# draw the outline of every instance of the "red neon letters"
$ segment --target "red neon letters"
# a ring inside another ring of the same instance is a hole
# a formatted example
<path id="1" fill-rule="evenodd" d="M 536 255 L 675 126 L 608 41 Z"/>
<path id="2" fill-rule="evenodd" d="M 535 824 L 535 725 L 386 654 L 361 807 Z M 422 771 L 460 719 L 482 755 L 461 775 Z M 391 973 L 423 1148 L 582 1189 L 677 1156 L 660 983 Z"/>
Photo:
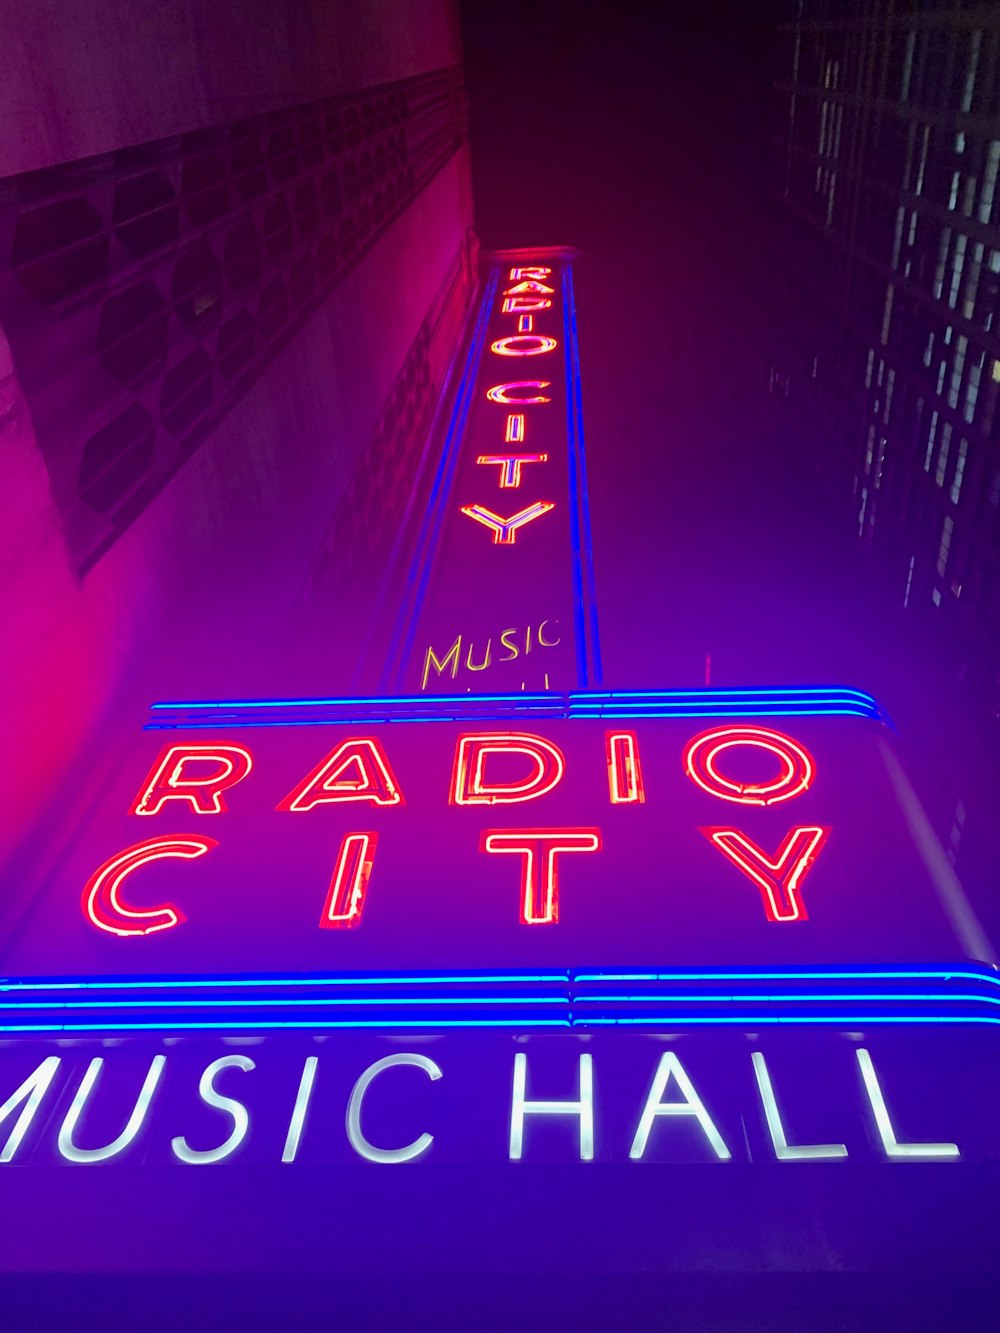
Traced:
<path id="1" fill-rule="evenodd" d="M 532 356 L 548 353 L 557 347 L 557 340 L 547 335 L 535 334 L 514 334 L 494 341 L 491 345 L 491 351 L 497 355 L 510 356 Z"/>
<path id="2" fill-rule="evenodd" d="M 799 895 L 799 886 L 814 863 L 830 832 L 830 828 L 817 826 L 794 827 L 786 836 L 773 859 L 740 831 L 729 828 L 705 828 L 699 829 L 721 852 L 744 872 L 760 889 L 765 912 L 769 921 L 776 922 L 806 920 L 808 915 Z"/>
<path id="3" fill-rule="evenodd" d="M 764 806 L 791 799 L 808 790 L 814 778 L 815 764 L 807 751 L 785 734 L 761 727 L 741 725 L 723 727 L 702 733 L 691 741 L 684 751 L 685 773 L 698 785 L 711 795 L 737 803 Z M 771 780 L 757 783 L 743 782 L 724 777 L 717 769 L 716 760 L 727 750 L 748 746 L 760 749 L 776 757 L 780 766 L 779 775 Z"/>
<path id="4" fill-rule="evenodd" d="M 244 779 L 251 771 L 252 757 L 244 747 L 228 744 L 186 744 L 169 746 L 164 749 L 135 800 L 131 813 L 147 816 L 156 815 L 167 801 L 176 800 L 187 802 L 197 814 L 218 814 L 228 809 L 222 793 Z M 212 766 L 206 773 L 205 765 Z"/>
<path id="5" fill-rule="evenodd" d="M 595 852 L 602 846 L 599 829 L 574 829 L 494 830 L 483 833 L 482 849 L 487 853 L 516 854 L 522 856 L 521 904 L 520 921 L 524 925 L 554 924 L 558 922 L 559 906 L 557 856 L 563 852 Z"/>
<path id="6" fill-rule="evenodd" d="M 783 733 L 751 723 L 721 724 L 694 736 L 683 749 L 684 775 L 710 797 L 760 809 L 808 793 L 816 775 L 815 759 L 800 742 Z M 556 743 L 538 734 L 489 730 L 457 736 L 448 795 L 452 806 L 506 806 L 539 799 L 559 788 L 566 771 L 566 756 Z M 779 841 L 751 824 L 754 836 L 732 825 L 699 827 L 698 832 L 758 888 L 767 922 L 808 921 L 802 887 L 832 831 L 814 818 L 790 828 Z M 125 937 L 155 934 L 183 923 L 185 916 L 170 900 L 140 907 L 125 899 L 127 877 L 156 860 L 197 859 L 219 845 L 213 838 L 174 833 L 126 847 L 100 865 L 83 886 L 82 911 L 90 925 L 108 934 Z M 477 837 L 483 853 L 521 856 L 521 922 L 526 925 L 553 924 L 559 920 L 558 854 L 601 850 L 602 830 L 593 827 L 491 828 L 469 828 L 469 817 L 455 817 L 454 835 L 472 851 Z M 200 815 L 225 812 L 224 792 L 248 776 L 253 762 L 248 750 L 233 744 L 170 745 L 160 753 L 130 811 L 148 816 L 161 813 L 168 828 L 174 815 L 173 799 Z M 389 808 L 403 803 L 400 786 L 378 738 L 351 735 L 324 757 L 275 808 L 300 815 L 321 806 L 360 801 Z M 399 837 L 406 858 L 406 826 L 393 815 L 377 830 L 341 833 L 318 924 L 323 929 L 351 929 L 361 923 L 379 837 Z M 657 848 L 661 834 L 638 808 L 647 800 L 637 730 L 603 731 L 609 803 L 636 807 L 634 813 L 608 816 L 615 826 L 644 827 Z M 558 644 L 558 621 L 544 620 L 535 630 L 540 645 Z M 411 749 L 409 782 L 422 782 L 422 763 L 430 747 Z M 600 770 L 578 790 L 590 804 L 604 782 Z M 566 821 L 563 792 L 543 818 Z M 516 454 L 481 459 L 504 467 L 517 461 Z M 753 812 L 744 818 L 767 825 L 775 816 Z M 501 636 L 501 644 L 518 655 L 509 630 Z M 591 756 L 600 769 L 600 740 L 593 736 L 599 750 Z M 451 848 L 451 832 L 446 832 L 440 844 Z M 568 820 L 589 816 L 570 811 Z"/>
<path id="7" fill-rule="evenodd" d="M 130 847 L 104 862 L 85 884 L 82 897 L 84 916 L 99 929 L 120 936 L 146 935 L 174 927 L 184 921 L 185 917 L 175 906 L 168 904 L 148 909 L 130 908 L 119 899 L 119 890 L 126 877 L 142 866 L 159 859 L 172 858 L 196 859 L 218 845 L 215 839 L 190 835 L 182 837 L 171 836 L 148 840 Z"/>
<path id="8" fill-rule="evenodd" d="M 490 349 L 493 355 L 509 357 L 534 356 L 554 351 L 559 344 L 555 337 L 534 331 L 534 314 L 551 310 L 555 289 L 539 280 L 552 274 L 549 266 L 516 266 L 509 270 L 514 285 L 502 292 L 501 314 L 515 316 L 517 332 L 493 339 Z M 492 531 L 493 545 L 514 546 L 518 529 L 548 513 L 555 506 L 552 501 L 539 500 L 506 519 L 486 505 L 478 502 L 461 506 L 461 512 Z M 552 400 L 540 391 L 549 387 L 549 381 L 510 381 L 487 389 L 487 400 L 498 405 L 522 407 L 548 404 Z M 500 466 L 499 489 L 519 489 L 522 483 L 522 464 L 530 462 L 547 463 L 549 454 L 486 454 L 477 456 L 477 464 L 492 464 Z M 526 433 L 526 414 L 522 411 L 507 415 L 504 441 L 507 445 L 523 443 Z"/>
<path id="9" fill-rule="evenodd" d="M 500 484 L 500 489 L 519 488 L 522 480 L 521 469 L 523 464 L 528 463 L 546 462 L 548 458 L 547 454 L 507 454 L 503 455 L 482 455 L 477 457 L 477 465 L 499 465 L 501 469 Z"/>
<path id="10" fill-rule="evenodd" d="M 559 345 L 554 337 L 533 332 L 533 316 L 529 312 L 551 309 L 553 289 L 530 277 L 505 292 L 501 308 L 502 314 L 518 314 L 517 333 L 494 340 L 491 345 L 492 354 L 503 356 L 532 356 L 552 352 Z M 553 502 L 539 501 L 508 518 L 502 517 L 481 503 L 462 506 L 461 512 L 491 530 L 494 545 L 514 545 L 518 529 L 549 512 L 554 506 Z M 501 489 L 515 489 L 521 487 L 523 463 L 548 461 L 548 454 L 484 454 L 477 457 L 477 464 L 494 464 L 500 467 L 499 485 Z M 544 404 L 551 401 L 546 395 L 511 396 L 512 390 L 543 389 L 550 386 L 548 381 L 520 381 L 492 386 L 487 392 L 488 399 L 496 404 L 521 406 Z M 505 443 L 521 443 L 526 433 L 525 413 L 509 413 L 506 420 Z M 511 275 L 532 272 L 547 277 L 552 270 L 512 268 Z"/>
<path id="11" fill-rule="evenodd" d="M 525 414 L 508 414 L 505 435 L 505 444 L 522 443 L 525 437 Z"/>
<path id="12" fill-rule="evenodd" d="M 528 507 L 509 518 L 504 518 L 479 504 L 461 506 L 461 512 L 490 529 L 493 534 L 493 544 L 515 545 L 517 530 L 555 508 L 553 502 L 540 501 Z"/>
<path id="13" fill-rule="evenodd" d="M 559 783 L 565 771 L 565 756 L 555 745 L 539 736 L 519 733 L 489 733 L 460 736 L 456 752 L 451 799 L 452 804 L 463 805 L 519 803 L 545 795 Z M 485 774 L 486 761 L 489 756 L 525 756 L 533 770 L 525 777 L 489 782 Z"/>
<path id="14" fill-rule="evenodd" d="M 353 801 L 369 801 L 377 805 L 395 805 L 401 803 L 402 796 L 379 741 L 369 738 L 347 740 L 328 755 L 276 808 L 284 811 L 305 812 L 320 804 Z"/>
<path id="15" fill-rule="evenodd" d="M 549 381 L 516 381 L 493 386 L 487 391 L 487 398 L 492 402 L 503 405 L 513 405 L 517 406 L 543 404 L 551 402 L 550 398 L 539 393 L 532 396 L 514 397 L 510 395 L 510 390 L 527 389 L 543 390 L 551 386 Z"/>
<path id="16" fill-rule="evenodd" d="M 371 832 L 346 835 L 342 840 L 320 921 L 320 928 L 351 928 L 360 924 L 366 891 L 371 873 L 377 841 L 377 834 Z"/>
<path id="17" fill-rule="evenodd" d="M 532 296 L 516 295 L 506 297 L 503 302 L 502 309 L 503 313 L 518 313 L 533 312 L 545 309 L 551 308 L 553 302 L 545 296 Z"/>
<path id="18" fill-rule="evenodd" d="M 609 793 L 612 804 L 622 804 L 641 803 L 645 800 L 638 754 L 637 739 L 633 732 L 615 733 L 608 732 L 605 737 L 608 767 Z"/>
<path id="19" fill-rule="evenodd" d="M 554 294 L 554 289 L 538 281 L 532 280 L 527 280 L 505 290 L 503 294 L 505 298 L 515 297 L 524 294 L 535 293 L 549 295 Z"/>

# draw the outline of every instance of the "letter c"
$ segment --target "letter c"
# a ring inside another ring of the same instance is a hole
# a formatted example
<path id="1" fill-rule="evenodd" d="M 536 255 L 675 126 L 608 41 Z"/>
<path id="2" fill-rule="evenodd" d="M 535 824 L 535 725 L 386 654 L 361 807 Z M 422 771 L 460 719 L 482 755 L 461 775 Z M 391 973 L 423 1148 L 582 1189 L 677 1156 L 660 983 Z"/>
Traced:
<path id="1" fill-rule="evenodd" d="M 193 835 L 174 835 L 148 840 L 134 845 L 104 862 L 89 879 L 83 890 L 82 901 L 84 916 L 97 928 L 119 936 L 143 935 L 174 927 L 186 920 L 182 912 L 170 904 L 148 909 L 131 908 L 119 900 L 119 890 L 125 878 L 144 864 L 163 858 L 196 859 L 217 846 L 217 841 L 211 838 Z"/>
<path id="2" fill-rule="evenodd" d="M 433 1141 L 433 1135 L 426 1132 L 422 1133 L 408 1145 L 394 1149 L 379 1148 L 370 1143 L 361 1130 L 361 1110 L 364 1097 L 370 1084 L 380 1073 L 394 1066 L 412 1066 L 423 1070 L 433 1082 L 444 1076 L 436 1062 L 416 1053 L 399 1053 L 382 1058 L 365 1069 L 355 1084 L 349 1100 L 346 1116 L 346 1131 L 351 1145 L 360 1156 L 370 1161 L 387 1164 L 401 1163 L 412 1160 L 427 1151 Z"/>
<path id="3" fill-rule="evenodd" d="M 551 402 L 550 398 L 539 393 L 534 396 L 515 397 L 510 395 L 510 390 L 527 389 L 542 390 L 551 386 L 549 381 L 516 381 L 493 386 L 487 392 L 487 398 L 492 402 L 504 405 L 510 405 L 541 404 Z"/>

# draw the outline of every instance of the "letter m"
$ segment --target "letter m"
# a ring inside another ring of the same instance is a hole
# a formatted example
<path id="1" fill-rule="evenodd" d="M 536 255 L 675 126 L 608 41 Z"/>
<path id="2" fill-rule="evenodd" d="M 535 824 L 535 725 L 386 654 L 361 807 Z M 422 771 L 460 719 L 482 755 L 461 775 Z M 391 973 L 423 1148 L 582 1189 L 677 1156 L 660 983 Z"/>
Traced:
<path id="1" fill-rule="evenodd" d="M 0 1163 L 7 1163 L 13 1159 L 61 1062 L 61 1058 L 57 1056 L 48 1056 L 42 1062 L 0 1106 L 0 1126 L 21 1107 L 20 1113 L 0 1154 Z"/>
<path id="2" fill-rule="evenodd" d="M 428 647 L 425 657 L 421 685 L 421 690 L 426 689 L 430 670 L 432 666 L 439 677 L 451 663 L 451 675 L 453 679 L 457 676 L 461 646 L 461 634 L 459 634 L 442 661 L 437 658 L 432 647 Z"/>

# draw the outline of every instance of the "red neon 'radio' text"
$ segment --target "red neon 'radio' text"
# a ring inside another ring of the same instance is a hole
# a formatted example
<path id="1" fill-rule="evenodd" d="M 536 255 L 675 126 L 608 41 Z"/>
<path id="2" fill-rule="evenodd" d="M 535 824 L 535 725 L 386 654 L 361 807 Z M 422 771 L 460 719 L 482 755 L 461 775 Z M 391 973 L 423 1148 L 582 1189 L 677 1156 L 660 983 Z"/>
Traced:
<path id="1" fill-rule="evenodd" d="M 791 736 L 756 724 L 717 726 L 692 737 L 679 756 L 679 771 L 699 791 L 707 814 L 719 801 L 755 809 L 801 798 L 813 787 L 817 767 L 811 754 Z M 456 740 L 447 800 L 453 808 L 486 807 L 493 812 L 542 800 L 562 787 L 567 777 L 567 755 L 551 739 L 534 733 L 489 731 L 462 733 Z M 776 924 L 808 921 L 804 885 L 832 831 L 826 824 L 803 822 L 772 832 L 765 841 L 732 824 L 700 826 L 697 830 L 714 852 L 755 886 L 766 921 Z M 221 829 L 255 766 L 249 748 L 219 743 L 169 745 L 154 762 L 129 810 L 133 815 L 170 817 L 179 803 L 191 808 L 189 813 Z M 186 914 L 173 900 L 139 908 L 129 901 L 128 887 L 152 861 L 197 860 L 219 846 L 215 837 L 174 832 L 117 850 L 96 869 L 82 889 L 84 918 L 98 930 L 125 938 L 159 933 L 182 924 Z M 337 743 L 273 808 L 280 816 L 310 817 L 319 808 L 393 809 L 405 805 L 404 788 L 380 739 L 354 735 Z M 519 857 L 519 921 L 526 926 L 557 925 L 560 913 L 560 865 L 565 853 L 599 853 L 610 843 L 600 828 L 548 823 L 542 827 L 495 827 L 479 830 L 478 846 L 483 855 L 512 854 Z M 341 830 L 318 923 L 324 929 L 360 926 L 374 876 L 377 893 L 378 833 L 369 827 Z M 645 780 L 638 734 L 632 730 L 606 732 L 595 762 L 605 765 L 608 807 L 638 807 L 657 796 Z M 571 898 L 574 869 L 570 866 L 567 892 Z M 391 838 L 391 816 L 382 837 Z M 616 818 L 634 818 L 626 808 Z"/>

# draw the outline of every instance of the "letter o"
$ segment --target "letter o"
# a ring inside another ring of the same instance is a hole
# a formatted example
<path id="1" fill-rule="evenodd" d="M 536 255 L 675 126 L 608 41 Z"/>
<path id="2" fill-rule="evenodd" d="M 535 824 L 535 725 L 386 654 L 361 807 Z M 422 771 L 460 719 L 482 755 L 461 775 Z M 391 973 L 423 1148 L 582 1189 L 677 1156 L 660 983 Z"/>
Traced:
<path id="1" fill-rule="evenodd" d="M 705 791 L 718 798 L 742 804 L 765 806 L 794 798 L 809 789 L 815 775 L 815 764 L 810 753 L 785 734 L 762 727 L 738 726 L 714 729 L 700 734 L 689 743 L 684 752 L 684 770 L 688 777 Z M 725 776 L 718 769 L 717 762 L 724 752 L 738 746 L 752 746 L 776 756 L 780 765 L 779 776 L 768 782 L 758 783 L 739 782 Z"/>
<path id="2" fill-rule="evenodd" d="M 491 351 L 497 355 L 510 356 L 532 356 L 546 353 L 555 349 L 558 344 L 556 339 L 545 335 L 531 334 L 508 336 L 494 341 L 491 346 Z"/>

